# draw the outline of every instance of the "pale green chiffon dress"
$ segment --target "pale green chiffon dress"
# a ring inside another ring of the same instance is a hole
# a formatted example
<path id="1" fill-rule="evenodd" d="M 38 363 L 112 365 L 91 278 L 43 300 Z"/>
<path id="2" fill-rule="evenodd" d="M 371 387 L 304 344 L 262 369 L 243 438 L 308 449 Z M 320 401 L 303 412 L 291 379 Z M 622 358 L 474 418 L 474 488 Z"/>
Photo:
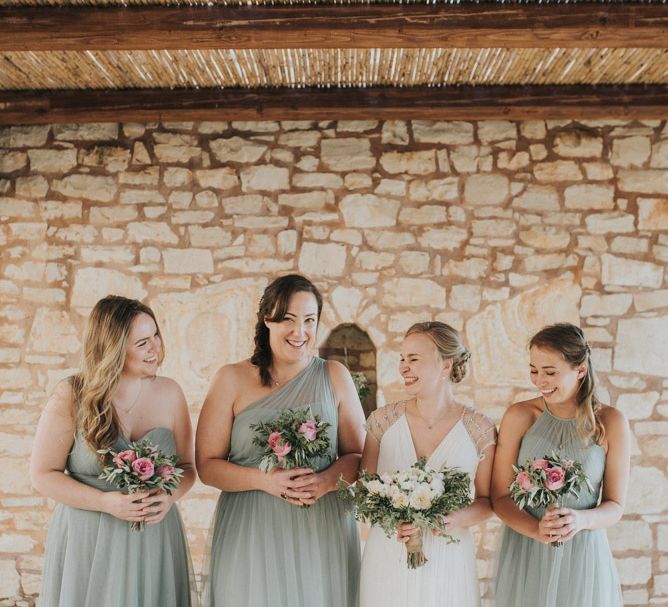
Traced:
<path id="1" fill-rule="evenodd" d="M 309 508 L 300 508 L 262 491 L 244 491 L 233 493 L 221 493 L 215 513 L 208 581 L 205 593 L 205 606 L 214 607 L 353 607 L 356 600 L 360 561 L 358 529 L 354 519 L 333 492 L 325 495 Z M 315 357 L 305 369 L 286 385 L 250 405 L 235 417 L 232 431 L 229 460 L 243 466 L 258 467 L 262 456 L 260 448 L 253 444 L 254 431 L 250 429 L 250 425 L 275 419 L 283 410 L 310 407 L 312 412 L 331 424 L 329 431 L 331 450 L 328 458 L 324 458 L 314 466 L 318 471 L 327 468 L 336 458 L 338 413 L 326 361 Z"/>
<path id="2" fill-rule="evenodd" d="M 580 531 L 560 548 L 545 545 L 505 526 L 501 543 L 496 581 L 495 607 L 622 607 L 622 599 L 619 580 L 604 529 Z M 559 418 L 546 408 L 523 438 L 518 457 L 518 465 L 524 465 L 528 459 L 535 459 L 556 452 L 565 458 L 580 461 L 594 491 L 581 490 L 578 498 L 566 497 L 561 505 L 575 509 L 589 509 L 597 506 L 605 468 L 605 453 L 603 448 L 594 444 L 584 445 L 577 433 L 575 420 Z M 536 518 L 542 517 L 544 509 L 529 511 Z"/>
<path id="3" fill-rule="evenodd" d="M 101 512 L 84 510 L 60 504 L 55 509 L 50 521 L 45 551 L 43 577 L 39 607 L 190 607 L 196 603 L 186 540 L 178 509 L 175 504 L 161 522 L 145 526 L 143 531 L 131 531 L 131 523 Z M 104 491 L 116 490 L 112 485 L 98 478 L 101 468 L 96 456 L 77 435 L 67 461 L 66 470 L 77 481 Z M 175 442 L 171 429 L 157 428 L 144 435 L 167 454 L 175 454 Z M 114 450 L 126 450 L 129 440 L 121 435 L 114 446 Z"/>

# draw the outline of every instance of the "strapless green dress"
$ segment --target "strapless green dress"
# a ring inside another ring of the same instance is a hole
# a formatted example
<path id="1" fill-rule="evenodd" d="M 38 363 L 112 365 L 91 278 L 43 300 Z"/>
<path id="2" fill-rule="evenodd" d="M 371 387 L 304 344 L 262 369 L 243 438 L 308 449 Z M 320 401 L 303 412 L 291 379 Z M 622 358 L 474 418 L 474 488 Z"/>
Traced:
<path id="1" fill-rule="evenodd" d="M 143 531 L 132 531 L 130 523 L 101 512 L 84 510 L 60 504 L 55 509 L 49 524 L 44 560 L 43 577 L 39 603 L 41 607 L 192 607 L 197 603 L 185 534 L 178 508 L 174 505 L 162 521 L 156 524 L 146 525 Z M 67 473 L 80 482 L 104 491 L 112 491 L 115 487 L 97 477 L 102 469 L 95 455 L 77 435 L 66 463 Z M 175 454 L 175 439 L 170 429 L 156 427 L 142 438 L 148 438 L 167 454 Z M 129 440 L 121 435 L 114 446 L 115 451 L 127 448 Z"/>

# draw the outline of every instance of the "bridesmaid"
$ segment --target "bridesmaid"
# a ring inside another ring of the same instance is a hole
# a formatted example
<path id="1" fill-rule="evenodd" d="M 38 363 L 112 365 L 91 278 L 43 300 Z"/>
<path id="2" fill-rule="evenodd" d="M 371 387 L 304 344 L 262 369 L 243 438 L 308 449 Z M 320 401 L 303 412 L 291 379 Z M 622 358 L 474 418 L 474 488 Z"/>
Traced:
<path id="1" fill-rule="evenodd" d="M 475 496 L 471 505 L 451 513 L 443 520 L 448 533 L 457 539 L 457 543 L 449 543 L 447 539 L 429 534 L 422 538 L 428 563 L 415 570 L 407 568 L 405 544 L 419 529 L 404 522 L 396 532 L 399 543 L 386 537 L 381 528 L 373 527 L 366 542 L 362 564 L 360 607 L 479 607 L 480 591 L 476 567 L 475 548 L 470 528 L 492 516 L 489 495 L 496 429 L 487 417 L 456 401 L 454 387 L 466 376 L 470 354 L 455 329 L 442 322 L 421 322 L 410 327 L 402 343 L 399 369 L 409 399 L 376 409 L 369 417 L 362 467 L 370 472 L 384 474 L 407 469 L 423 456 L 428 467 L 437 470 L 445 466 L 454 467 L 470 475 Z"/>
<path id="2" fill-rule="evenodd" d="M 493 509 L 507 526 L 503 532 L 496 582 L 496 607 L 622 607 L 619 581 L 604 529 L 615 524 L 622 517 L 629 474 L 629 433 L 627 421 L 620 411 L 601 404 L 595 395 L 595 382 L 590 349 L 581 330 L 572 324 L 560 323 L 543 328 L 530 341 L 530 374 L 532 383 L 540 390 L 540 396 L 509 407 L 502 421 L 496 453 L 492 484 Z M 552 452 L 581 463 L 594 489 L 593 494 L 583 489 L 577 498 L 568 496 L 559 508 L 520 511 L 509 496 L 509 486 L 514 477 L 512 464 L 524 464 L 527 460 L 541 457 Z M 554 541 L 565 542 L 561 549 L 549 546 Z"/>
<path id="3" fill-rule="evenodd" d="M 320 292 L 309 280 L 296 274 L 277 278 L 267 287 L 260 302 L 255 333 L 255 351 L 250 359 L 222 367 L 214 376 L 199 419 L 196 444 L 198 471 L 204 483 L 222 489 L 214 519 L 211 555 L 205 601 L 206 607 L 267 607 L 277 605 L 295 607 L 353 607 L 356 599 L 359 562 L 358 526 L 334 493 L 340 474 L 350 482 L 356 477 L 363 444 L 363 412 L 349 371 L 337 361 L 324 361 L 313 354 L 322 303 Z M 284 410 L 306 407 L 330 424 L 331 454 L 311 468 L 260 472 L 261 449 L 253 444 L 253 424 L 273 420 Z"/>
<path id="4" fill-rule="evenodd" d="M 192 433 L 186 402 L 180 387 L 173 380 L 155 375 L 164 356 L 161 336 L 153 311 L 139 301 L 117 296 L 108 296 L 97 303 L 90 316 L 84 340 L 81 372 L 58 385 L 48 400 L 37 427 L 30 467 L 32 484 L 40 493 L 58 502 L 50 522 L 45 551 L 43 578 L 40 600 L 41 607 L 185 607 L 193 605 L 187 546 L 180 516 L 174 503 L 191 488 L 195 480 Z M 180 455 L 180 467 L 186 469 L 178 489 L 170 496 L 163 492 L 124 494 L 98 476 L 102 468 L 97 449 L 124 450 L 129 442 L 147 437 L 165 453 Z M 130 530 L 133 521 L 145 521 L 144 531 Z"/>

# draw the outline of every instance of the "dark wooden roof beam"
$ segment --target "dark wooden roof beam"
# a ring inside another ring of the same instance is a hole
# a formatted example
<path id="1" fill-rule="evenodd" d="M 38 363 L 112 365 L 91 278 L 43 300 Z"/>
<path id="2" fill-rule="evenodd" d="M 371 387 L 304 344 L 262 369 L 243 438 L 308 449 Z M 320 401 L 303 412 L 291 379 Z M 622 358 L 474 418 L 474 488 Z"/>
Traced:
<path id="1" fill-rule="evenodd" d="M 103 7 L 98 8 L 69 6 L 30 8 L 0 8 L 0 51 L 48 51 L 255 48 L 478 48 L 498 47 L 519 48 L 618 48 L 629 47 L 662 48 L 668 39 L 668 4 L 612 3 L 591 2 L 570 4 L 388 4 L 356 4 L 315 6 Z"/>
<path id="2" fill-rule="evenodd" d="M 481 86 L 441 87 L 313 88 L 164 90 L 160 89 L 130 90 L 0 91 L 0 124 L 27 124 L 143 121 L 220 120 L 267 120 L 392 119 L 474 120 L 479 119 L 595 119 L 599 118 L 652 119 L 668 119 L 668 85 L 606 85 L 602 86 Z"/>

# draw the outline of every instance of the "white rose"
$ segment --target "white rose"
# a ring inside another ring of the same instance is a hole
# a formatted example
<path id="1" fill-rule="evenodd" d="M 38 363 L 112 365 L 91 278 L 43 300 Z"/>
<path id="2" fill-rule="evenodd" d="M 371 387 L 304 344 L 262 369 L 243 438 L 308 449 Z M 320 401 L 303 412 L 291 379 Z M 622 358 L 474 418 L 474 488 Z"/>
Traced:
<path id="1" fill-rule="evenodd" d="M 444 489 L 443 481 L 439 478 L 435 478 L 430 482 L 429 486 L 434 495 L 439 495 L 443 493 Z"/>
<path id="2" fill-rule="evenodd" d="M 395 496 L 392 497 L 392 503 L 393 507 L 398 508 L 403 508 L 407 507 L 409 503 L 409 499 L 407 495 L 399 491 Z"/>
<path id="3" fill-rule="evenodd" d="M 410 499 L 409 503 L 411 507 L 417 510 L 425 510 L 429 508 L 432 504 L 429 487 L 424 486 L 420 486 L 412 493 Z"/>
<path id="4" fill-rule="evenodd" d="M 367 483 L 367 488 L 370 493 L 375 494 L 382 494 L 384 486 L 382 482 L 375 479 Z"/>

